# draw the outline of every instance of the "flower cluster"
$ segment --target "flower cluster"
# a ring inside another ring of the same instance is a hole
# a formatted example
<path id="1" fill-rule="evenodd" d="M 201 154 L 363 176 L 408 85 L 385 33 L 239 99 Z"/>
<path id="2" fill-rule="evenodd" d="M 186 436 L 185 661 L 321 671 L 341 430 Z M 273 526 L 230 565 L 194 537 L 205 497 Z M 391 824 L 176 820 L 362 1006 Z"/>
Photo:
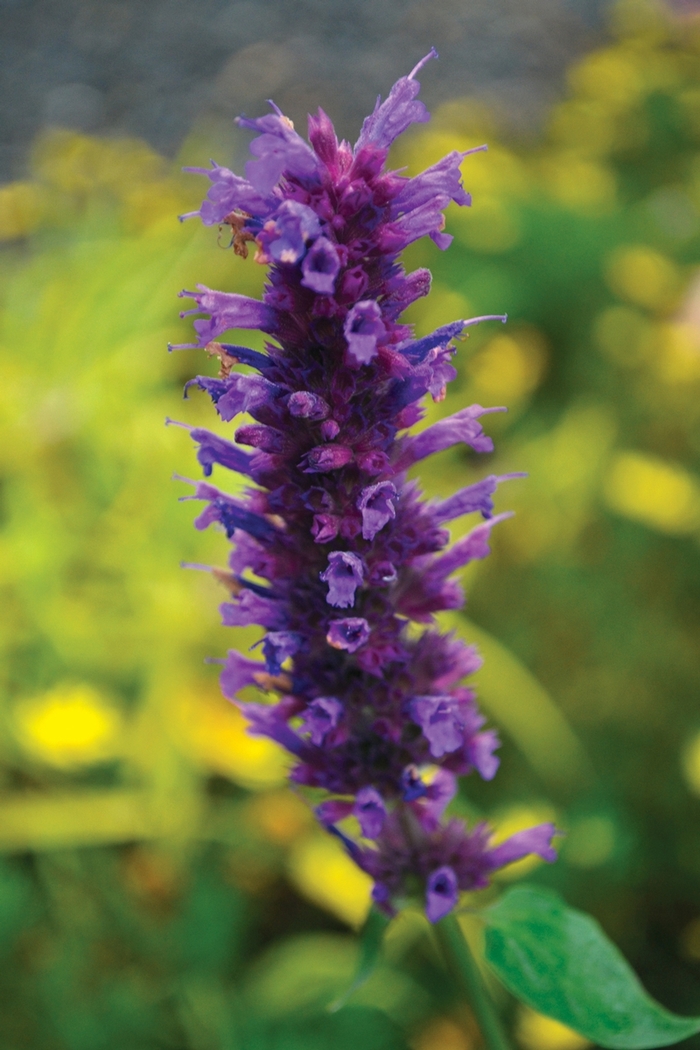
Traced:
<path id="1" fill-rule="evenodd" d="M 506 317 L 461 319 L 417 340 L 399 318 L 407 306 L 430 291 L 430 271 L 405 272 L 397 258 L 402 249 L 425 234 L 447 249 L 443 210 L 452 201 L 469 206 L 459 170 L 465 154 L 456 151 L 412 179 L 385 168 L 389 146 L 410 124 L 429 120 L 415 75 L 433 51 L 366 118 L 354 149 L 338 139 L 324 111 L 309 119 L 309 144 L 279 110 L 238 124 L 257 132 L 243 178 L 216 164 L 202 171 L 213 184 L 197 214 L 206 225 L 229 225 L 235 252 L 244 255 L 254 244 L 258 261 L 270 266 L 263 301 L 202 286 L 182 294 L 195 300 L 197 344 L 220 359 L 220 375 L 191 380 L 210 395 L 222 420 L 248 414 L 229 441 L 201 428 L 190 429 L 205 476 L 216 464 L 245 475 L 252 483 L 243 499 L 199 482 L 195 497 L 207 502 L 196 527 L 219 523 L 233 544 L 227 570 L 214 570 L 231 594 L 221 608 L 224 625 L 260 625 L 263 662 L 231 650 L 221 673 L 222 692 L 242 709 L 253 733 L 273 738 L 293 755 L 292 781 L 328 792 L 316 814 L 374 881 L 374 900 L 390 914 L 402 896 L 422 892 L 428 917 L 435 922 L 455 906 L 460 891 L 484 887 L 495 869 L 531 852 L 553 861 L 551 823 L 531 828 L 494 847 L 486 824 L 471 829 L 442 815 L 456 791 L 456 777 L 475 771 L 487 780 L 497 772 L 497 734 L 486 729 L 472 690 L 460 683 L 481 664 L 475 649 L 434 627 L 434 613 L 459 607 L 464 599 L 454 573 L 488 554 L 490 530 L 508 514 L 493 515 L 493 494 L 502 478 L 491 475 L 442 501 L 425 501 L 406 471 L 427 456 L 461 443 L 481 453 L 493 449 L 479 419 L 492 410 L 475 404 L 415 434 L 425 394 L 441 401 L 454 374 L 452 341 L 471 324 Z M 218 340 L 230 329 L 259 329 L 270 337 L 265 354 Z M 448 521 L 475 512 L 484 520 L 449 548 Z M 275 702 L 241 702 L 237 693 L 251 684 L 277 696 Z M 356 835 L 337 826 L 352 816 Z M 253 370 L 235 373 L 238 363 Z"/>

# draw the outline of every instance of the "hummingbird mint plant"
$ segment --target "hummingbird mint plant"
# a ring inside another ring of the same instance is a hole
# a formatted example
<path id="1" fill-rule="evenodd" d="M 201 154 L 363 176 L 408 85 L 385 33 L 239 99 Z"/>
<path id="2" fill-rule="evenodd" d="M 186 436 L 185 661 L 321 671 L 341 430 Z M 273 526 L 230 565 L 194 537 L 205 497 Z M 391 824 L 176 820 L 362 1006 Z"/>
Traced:
<path id="1" fill-rule="evenodd" d="M 315 810 L 319 820 L 373 880 L 374 919 L 393 917 L 406 901 L 419 899 L 469 997 L 489 1048 L 508 1044 L 454 916 L 462 892 L 485 888 L 496 870 L 531 853 L 554 862 L 553 823 L 532 826 L 495 845 L 487 823 L 470 826 L 445 814 L 461 776 L 495 777 L 498 744 L 465 680 L 481 665 L 475 648 L 436 627 L 434 614 L 462 606 L 463 594 L 455 574 L 470 562 L 488 556 L 491 530 L 511 515 L 494 513 L 493 494 L 507 476 L 489 475 L 441 500 L 426 500 L 406 472 L 435 453 L 459 444 L 485 454 L 494 448 L 480 421 L 498 408 L 470 405 L 418 432 L 426 396 L 440 402 L 454 376 L 455 339 L 473 324 L 507 320 L 503 315 L 456 320 L 419 339 L 401 318 L 407 306 L 430 291 L 429 270 L 404 271 L 401 250 L 425 235 L 444 251 L 452 239 L 445 229 L 445 207 L 472 205 L 460 172 L 466 153 L 455 151 L 413 178 L 387 168 L 390 145 L 411 125 L 429 120 L 416 77 L 434 49 L 367 116 L 354 147 L 339 139 L 323 110 L 309 118 L 308 143 L 279 109 L 238 124 L 256 133 L 244 177 L 218 165 L 196 170 L 212 183 L 197 215 L 206 226 L 229 226 L 233 251 L 269 267 L 262 300 L 200 286 L 181 295 L 194 301 L 194 343 L 220 362 L 218 377 L 198 376 L 190 382 L 208 393 L 224 423 L 247 414 L 228 440 L 200 427 L 190 429 L 205 477 L 216 464 L 251 479 L 244 496 L 231 496 L 208 481 L 197 483 L 195 497 L 206 503 L 196 527 L 218 523 L 232 543 L 226 570 L 214 570 L 231 594 L 220 608 L 224 625 L 261 627 L 261 660 L 230 650 L 221 674 L 222 693 L 245 713 L 252 733 L 270 737 L 292 754 L 291 781 L 324 792 Z M 513 994 L 606 1047 L 665 1046 L 700 1029 L 700 1021 L 673 1016 L 646 997 L 628 966 L 592 921 L 537 887 L 516 887 L 484 911 L 487 961 Z M 268 338 L 264 353 L 224 341 L 229 329 L 260 329 Z M 448 523 L 471 513 L 480 519 L 466 536 L 451 544 Z M 260 687 L 261 702 L 242 702 L 237 694 L 248 685 Z"/>

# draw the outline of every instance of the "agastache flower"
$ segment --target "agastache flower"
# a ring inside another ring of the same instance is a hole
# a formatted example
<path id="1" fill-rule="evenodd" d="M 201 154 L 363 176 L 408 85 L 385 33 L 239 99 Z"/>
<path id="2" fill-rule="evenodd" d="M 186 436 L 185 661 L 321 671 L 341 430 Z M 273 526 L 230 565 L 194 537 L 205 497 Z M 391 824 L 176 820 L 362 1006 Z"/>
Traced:
<path id="1" fill-rule="evenodd" d="M 205 224 L 228 223 L 239 255 L 254 242 L 258 261 L 270 266 L 263 300 L 199 286 L 193 293 L 197 343 L 222 364 L 218 378 L 200 376 L 191 382 L 209 393 L 223 422 L 248 413 L 229 441 L 201 428 L 190 429 L 205 475 L 224 468 L 243 474 L 256 485 L 235 498 L 207 483 L 197 484 L 194 498 L 207 502 L 196 526 L 222 525 L 232 545 L 228 569 L 218 571 L 231 596 L 221 607 L 224 624 L 263 626 L 262 662 L 230 651 L 222 671 L 222 690 L 249 719 L 251 733 L 270 737 L 292 753 L 291 780 L 329 793 L 315 812 L 374 881 L 374 900 L 388 914 L 420 884 L 429 920 L 437 921 L 457 905 L 460 892 L 485 887 L 494 870 L 531 852 L 552 861 L 553 824 L 539 825 L 494 847 L 488 827 L 443 818 L 460 776 L 474 772 L 490 780 L 498 768 L 496 733 L 486 729 L 473 692 L 460 683 L 482 662 L 473 648 L 432 626 L 436 611 L 459 607 L 464 598 L 455 572 L 489 553 L 490 533 L 509 514 L 493 514 L 497 485 L 517 475 L 488 475 L 440 501 L 425 501 L 406 470 L 433 454 L 459 444 L 485 454 L 494 447 L 480 420 L 497 409 L 472 405 L 414 434 L 425 395 L 441 400 L 453 376 L 454 340 L 473 324 L 506 318 L 500 315 L 457 320 L 418 340 L 399 318 L 405 308 L 430 290 L 430 273 L 423 269 L 407 274 L 398 259 L 402 248 L 426 234 L 443 250 L 451 239 L 443 230 L 445 206 L 472 204 L 460 180 L 464 154 L 454 152 L 412 179 L 386 168 L 389 146 L 411 123 L 429 120 L 415 77 L 433 51 L 367 117 L 355 147 L 339 141 L 325 112 L 309 117 L 309 144 L 280 111 L 238 123 L 256 132 L 244 178 L 217 165 L 203 170 L 213 185 L 197 214 Z M 256 328 L 270 337 L 264 353 L 219 341 L 230 328 Z M 484 520 L 451 547 L 444 523 L 475 512 Z M 268 693 L 268 701 L 240 703 L 237 692 L 252 685 Z M 353 817 L 362 835 L 358 842 L 336 825 Z M 258 374 L 235 374 L 239 362 Z M 422 633 L 408 627 L 410 619 L 426 625 Z M 282 697 L 270 705 L 270 691 Z"/>

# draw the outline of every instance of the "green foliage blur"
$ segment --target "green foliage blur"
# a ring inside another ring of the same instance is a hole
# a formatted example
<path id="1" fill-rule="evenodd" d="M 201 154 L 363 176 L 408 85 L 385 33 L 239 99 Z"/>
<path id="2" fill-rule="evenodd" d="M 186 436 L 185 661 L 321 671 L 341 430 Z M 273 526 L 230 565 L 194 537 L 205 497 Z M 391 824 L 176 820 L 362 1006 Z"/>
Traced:
<path id="1" fill-rule="evenodd" d="M 219 696 L 212 657 L 256 641 L 255 633 L 220 628 L 217 584 L 208 573 L 179 570 L 180 561 L 223 564 L 226 544 L 217 532 L 195 533 L 185 478 L 198 473 L 187 432 L 163 425 L 166 417 L 217 429 L 212 408 L 198 392 L 182 404 L 183 382 L 215 367 L 199 352 L 165 353 L 166 343 L 186 341 L 189 322 L 179 322 L 177 291 L 196 282 L 258 295 L 263 271 L 217 244 L 217 232 L 174 221 L 204 190 L 136 141 L 106 141 L 64 132 L 37 142 L 32 179 L 0 188 L 2 385 L 0 389 L 0 691 L 0 1049 L 5 1050 L 345 1050 L 475 1050 L 474 1022 L 443 973 L 423 919 L 409 911 L 390 930 L 384 960 L 370 981 L 334 1014 L 324 1008 L 350 984 L 357 957 L 356 931 L 367 910 L 368 883 L 315 827 L 304 804 L 284 784 L 284 758 L 267 742 L 249 739 L 236 712 Z M 491 785 L 468 779 L 453 809 L 468 820 L 486 815 L 502 835 L 551 816 L 566 833 L 556 866 L 515 864 L 502 876 L 547 884 L 598 918 L 659 1001 L 680 1013 L 700 1011 L 700 25 L 645 3 L 625 0 L 613 12 L 612 42 L 571 69 L 568 90 L 536 144 L 509 143 L 494 113 L 466 98 L 447 103 L 396 152 L 395 163 L 416 172 L 447 152 L 489 142 L 489 152 L 468 157 L 462 169 L 475 206 L 446 215 L 455 242 L 444 255 L 430 245 L 411 248 L 407 264 L 433 270 L 433 293 L 411 310 L 419 334 L 460 316 L 508 311 L 509 324 L 474 328 L 455 358 L 461 372 L 443 402 L 429 407 L 427 422 L 473 401 L 510 406 L 509 414 L 486 417 L 498 450 L 490 458 L 443 452 L 420 477 L 428 494 L 444 494 L 487 473 L 528 470 L 530 477 L 501 486 L 498 505 L 518 512 L 496 530 L 493 556 L 465 572 L 468 608 L 441 621 L 478 643 L 487 661 L 477 680 L 482 706 L 503 737 L 502 768 Z M 575 1050 L 590 1043 L 514 1003 L 495 988 L 524 1050 Z M 210 145 L 196 132 L 184 146 L 182 162 L 202 163 Z M 466 933 L 478 942 L 479 922 L 465 916 Z"/>

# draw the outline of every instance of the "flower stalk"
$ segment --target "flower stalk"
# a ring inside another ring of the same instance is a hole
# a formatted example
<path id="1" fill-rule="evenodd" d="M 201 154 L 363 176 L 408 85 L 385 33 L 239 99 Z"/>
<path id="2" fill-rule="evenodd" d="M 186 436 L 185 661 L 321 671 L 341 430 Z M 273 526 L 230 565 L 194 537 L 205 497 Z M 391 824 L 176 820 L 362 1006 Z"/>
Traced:
<path id="1" fill-rule="evenodd" d="M 434 927 L 436 936 L 449 971 L 463 990 L 482 1034 L 487 1050 L 512 1050 L 504 1031 L 498 1013 L 484 982 L 470 948 L 462 931 L 456 916 L 452 913 L 440 920 Z"/>

